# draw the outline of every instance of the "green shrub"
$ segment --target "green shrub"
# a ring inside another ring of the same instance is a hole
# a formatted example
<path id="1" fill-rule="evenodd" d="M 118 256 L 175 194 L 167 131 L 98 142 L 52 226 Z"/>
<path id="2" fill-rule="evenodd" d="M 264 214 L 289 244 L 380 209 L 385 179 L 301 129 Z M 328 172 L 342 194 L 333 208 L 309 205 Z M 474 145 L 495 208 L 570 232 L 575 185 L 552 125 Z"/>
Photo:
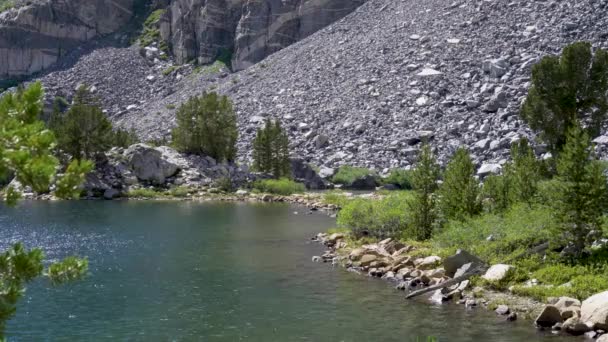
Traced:
<path id="1" fill-rule="evenodd" d="M 133 189 L 129 190 L 126 196 L 126 197 L 133 198 L 139 198 L 152 199 L 164 197 L 164 196 L 163 192 L 155 189 L 145 188 L 140 188 L 138 189 Z"/>
<path id="2" fill-rule="evenodd" d="M 284 178 L 280 179 L 270 179 L 255 181 L 252 186 L 255 189 L 261 192 L 282 195 L 287 196 L 296 193 L 302 193 L 306 191 L 304 184 L 293 181 L 289 179 Z"/>
<path id="3" fill-rule="evenodd" d="M 340 167 L 332 179 L 332 182 L 336 184 L 350 185 L 356 180 L 360 178 L 364 177 L 368 175 L 376 175 L 376 173 L 366 168 L 349 166 L 345 165 Z"/>
<path id="4" fill-rule="evenodd" d="M 167 76 L 174 72 L 175 70 L 179 69 L 179 67 L 175 65 L 171 65 L 162 71 L 162 74 L 165 76 Z"/>
<path id="5" fill-rule="evenodd" d="M 382 178 L 381 181 L 382 184 L 390 184 L 397 185 L 400 189 L 405 190 L 412 190 L 411 170 L 399 169 L 393 169 L 390 173 L 386 178 Z"/>
<path id="6" fill-rule="evenodd" d="M 493 263 L 503 263 L 511 257 L 522 253 L 549 240 L 551 236 L 552 229 L 557 223 L 552 211 L 546 207 L 540 206 L 531 206 L 524 204 L 519 204 L 508 210 L 503 214 L 488 214 L 468 219 L 463 222 L 454 220 L 450 221 L 443 227 L 441 232 L 432 239 L 436 247 L 457 249 L 464 248 L 488 262 Z"/>
<path id="7" fill-rule="evenodd" d="M 15 3 L 14 0 L 0 0 L 0 13 L 15 7 Z"/>
<path id="8" fill-rule="evenodd" d="M 276 178 L 291 178 L 291 165 L 289 157 L 289 141 L 287 133 L 283 129 L 279 121 L 271 122 L 270 120 L 266 120 L 265 126 L 257 131 L 256 137 L 253 142 L 253 165 L 255 170 L 272 175 Z"/>
<path id="9" fill-rule="evenodd" d="M 190 196 L 192 192 L 193 191 L 189 188 L 185 186 L 179 186 L 171 188 L 166 192 L 168 196 L 181 198 Z"/>
<path id="10" fill-rule="evenodd" d="M 350 229 L 354 236 L 358 238 L 365 236 L 370 236 L 378 238 L 393 237 L 408 237 L 416 234 L 409 231 L 410 224 L 410 217 L 408 213 L 408 202 L 412 200 L 412 194 L 405 192 L 398 192 L 390 195 L 380 200 L 373 200 L 359 198 L 351 200 L 344 205 L 338 215 L 337 223 L 340 227 Z"/>
<path id="11" fill-rule="evenodd" d="M 537 279 L 541 284 L 552 285 L 561 285 L 568 282 L 574 277 L 584 275 L 588 273 L 588 271 L 585 267 L 581 266 L 569 266 L 562 264 L 554 264 L 537 270 L 532 274 L 532 278 Z"/>
<path id="12" fill-rule="evenodd" d="M 172 132 L 174 144 L 179 151 L 194 154 L 208 155 L 219 161 L 233 161 L 236 156 L 236 143 L 238 135 L 236 116 L 231 101 L 225 96 L 221 96 L 216 93 L 205 93 L 199 97 L 192 97 L 178 109 L 176 115 L 177 125 Z"/>
<path id="13" fill-rule="evenodd" d="M 213 186 L 219 189 L 224 192 L 230 193 L 235 191 L 236 190 L 233 183 L 231 178 L 229 177 L 222 177 L 218 179 L 214 182 Z"/>

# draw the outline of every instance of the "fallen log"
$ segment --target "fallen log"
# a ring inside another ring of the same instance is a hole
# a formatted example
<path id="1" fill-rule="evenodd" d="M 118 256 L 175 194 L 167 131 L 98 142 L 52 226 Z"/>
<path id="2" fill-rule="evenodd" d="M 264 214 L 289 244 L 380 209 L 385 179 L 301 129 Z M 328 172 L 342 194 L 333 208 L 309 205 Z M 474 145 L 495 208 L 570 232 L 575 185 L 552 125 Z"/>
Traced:
<path id="1" fill-rule="evenodd" d="M 467 272 L 462 275 L 448 280 L 440 284 L 435 285 L 409 293 L 405 298 L 408 299 L 419 296 L 423 294 L 445 288 L 446 287 L 454 285 L 466 280 L 475 275 L 482 274 L 488 269 L 485 265 L 483 266 L 479 266 L 472 270 Z"/>

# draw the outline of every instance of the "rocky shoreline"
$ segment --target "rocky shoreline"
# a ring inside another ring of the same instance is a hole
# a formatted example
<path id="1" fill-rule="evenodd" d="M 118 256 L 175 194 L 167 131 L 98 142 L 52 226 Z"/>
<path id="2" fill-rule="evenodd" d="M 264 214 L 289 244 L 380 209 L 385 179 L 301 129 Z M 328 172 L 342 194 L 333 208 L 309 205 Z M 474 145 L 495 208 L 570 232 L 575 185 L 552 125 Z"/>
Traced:
<path id="1" fill-rule="evenodd" d="M 542 330 L 548 329 L 555 334 L 575 335 L 602 342 L 608 342 L 608 291 L 597 294 L 582 302 L 576 299 L 567 297 L 549 298 L 546 304 L 507 292 L 499 292 L 483 286 L 474 285 L 475 281 L 468 278 L 472 275 L 480 275 L 482 281 L 493 282 L 499 281 L 507 275 L 511 266 L 499 264 L 488 267 L 476 257 L 463 250 L 459 250 L 453 255 L 444 259 L 438 256 L 416 256 L 416 247 L 390 239 L 357 247 L 350 246 L 345 235 L 340 233 L 320 233 L 312 239 L 328 247 L 323 255 L 311 257 L 313 262 L 323 262 L 344 267 L 349 271 L 366 276 L 381 278 L 399 290 L 405 291 L 409 297 L 418 293 L 426 296 L 429 303 L 440 305 L 450 301 L 469 309 L 482 308 L 494 311 L 508 321 L 514 321 L 521 317 L 527 320 L 533 320 L 536 327 Z"/>

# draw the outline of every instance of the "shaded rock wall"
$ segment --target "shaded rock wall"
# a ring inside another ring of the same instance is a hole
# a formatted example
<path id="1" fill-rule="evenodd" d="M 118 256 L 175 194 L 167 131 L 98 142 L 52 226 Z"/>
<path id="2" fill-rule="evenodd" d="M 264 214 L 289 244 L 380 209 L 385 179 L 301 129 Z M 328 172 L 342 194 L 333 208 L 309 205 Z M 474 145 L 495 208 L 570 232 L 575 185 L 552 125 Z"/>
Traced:
<path id="1" fill-rule="evenodd" d="M 29 75 L 46 69 L 68 52 L 81 44 L 98 36 L 115 32 L 128 22 L 132 17 L 135 0 L 44 0 L 31 5 L 7 11 L 0 14 L 0 79 L 17 78 Z"/>
<path id="2" fill-rule="evenodd" d="M 210 63 L 216 58 L 222 49 L 233 51 L 233 68 L 237 70 L 243 69 L 263 59 L 269 55 L 304 38 L 350 13 L 366 1 L 364 0 L 174 0 L 161 21 L 161 36 L 170 43 L 173 54 L 180 64 L 196 59 L 200 63 Z"/>

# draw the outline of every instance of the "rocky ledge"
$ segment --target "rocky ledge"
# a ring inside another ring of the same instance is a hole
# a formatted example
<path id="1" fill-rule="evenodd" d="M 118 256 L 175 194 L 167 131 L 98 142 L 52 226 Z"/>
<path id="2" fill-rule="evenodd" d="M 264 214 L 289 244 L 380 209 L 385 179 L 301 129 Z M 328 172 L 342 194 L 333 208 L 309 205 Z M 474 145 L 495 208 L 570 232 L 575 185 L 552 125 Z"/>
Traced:
<path id="1" fill-rule="evenodd" d="M 608 291 L 594 295 L 581 303 L 579 300 L 567 297 L 553 298 L 545 305 L 531 299 L 500 292 L 494 292 L 478 286 L 472 287 L 468 278 L 473 275 L 481 275 L 482 279 L 493 282 L 501 280 L 506 277 L 511 266 L 499 264 L 488 267 L 482 260 L 463 250 L 459 250 L 453 255 L 444 259 L 438 256 L 416 257 L 416 247 L 389 239 L 355 248 L 349 246 L 344 234 L 336 233 L 332 234 L 320 233 L 313 238 L 329 248 L 322 256 L 315 256 L 311 259 L 315 262 L 326 262 L 346 267 L 350 271 L 363 275 L 380 278 L 393 284 L 396 288 L 408 292 L 408 298 L 429 293 L 428 300 L 435 305 L 453 301 L 470 309 L 477 307 L 482 307 L 493 310 L 509 321 L 516 321 L 519 315 L 526 317 L 536 317 L 535 324 L 539 329 L 549 328 L 556 332 L 560 331 L 573 335 L 581 335 L 602 342 L 608 341 Z"/>

